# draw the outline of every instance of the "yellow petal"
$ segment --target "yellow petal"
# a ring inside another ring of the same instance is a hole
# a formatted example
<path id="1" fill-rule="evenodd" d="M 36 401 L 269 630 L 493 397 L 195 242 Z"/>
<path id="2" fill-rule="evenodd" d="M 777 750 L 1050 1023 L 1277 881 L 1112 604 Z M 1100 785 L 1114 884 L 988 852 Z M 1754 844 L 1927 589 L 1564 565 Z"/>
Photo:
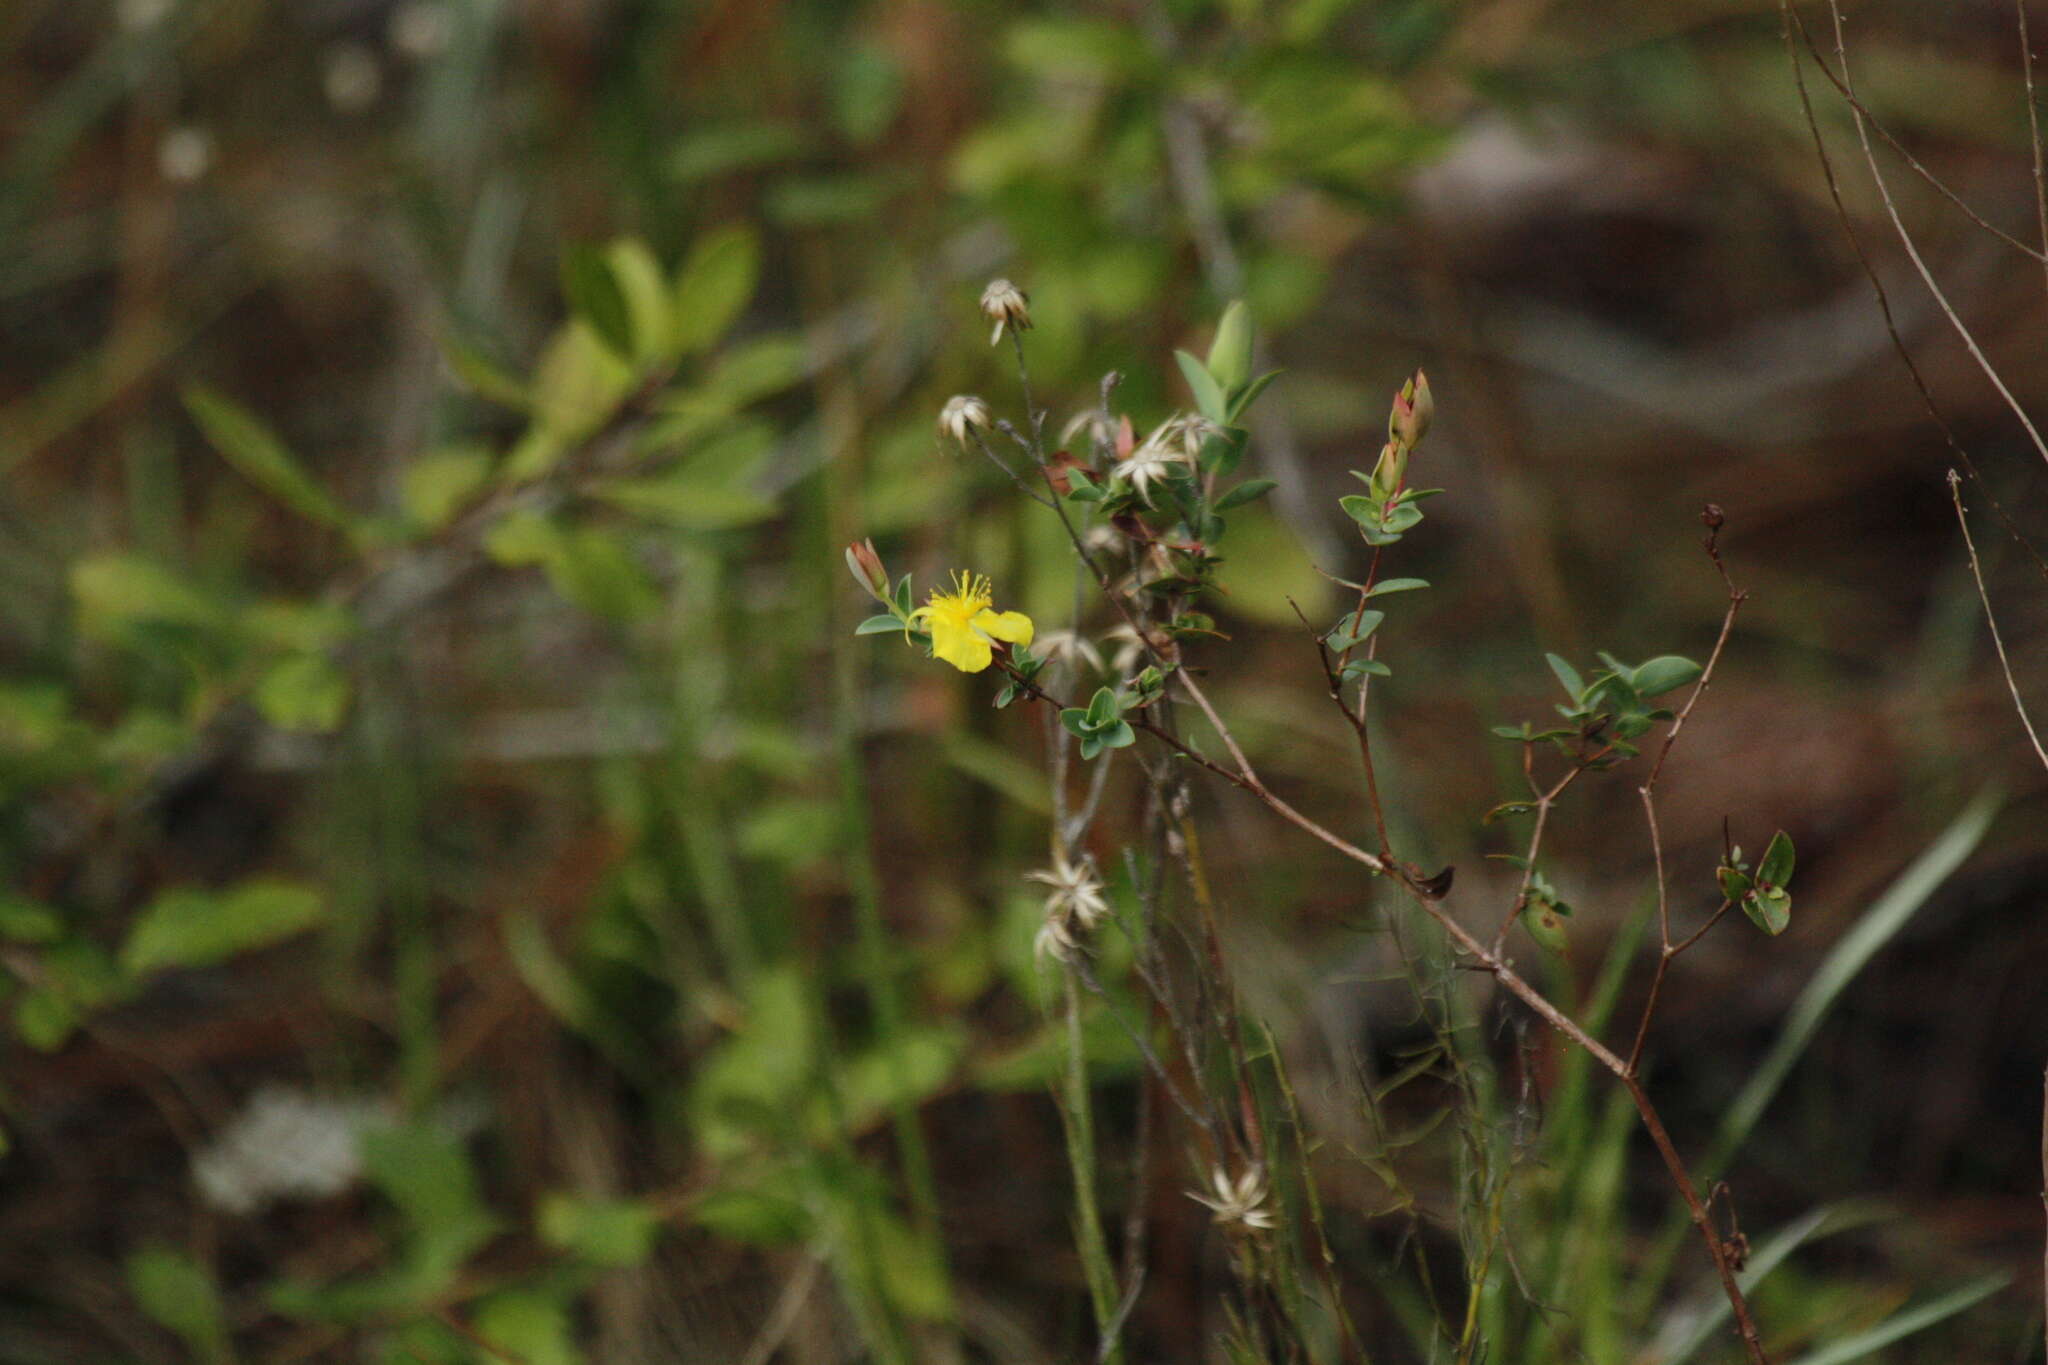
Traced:
<path id="1" fill-rule="evenodd" d="M 987 669 L 992 661 L 992 652 L 989 642 L 968 629 L 947 628 L 943 622 L 935 620 L 932 628 L 933 654 L 964 672 L 975 673 Z"/>
<path id="2" fill-rule="evenodd" d="M 995 639 L 1018 645 L 1028 645 L 1034 637 L 1034 625 L 1030 618 L 1022 612 L 1012 611 L 998 613 L 985 608 L 973 618 L 972 625 Z"/>

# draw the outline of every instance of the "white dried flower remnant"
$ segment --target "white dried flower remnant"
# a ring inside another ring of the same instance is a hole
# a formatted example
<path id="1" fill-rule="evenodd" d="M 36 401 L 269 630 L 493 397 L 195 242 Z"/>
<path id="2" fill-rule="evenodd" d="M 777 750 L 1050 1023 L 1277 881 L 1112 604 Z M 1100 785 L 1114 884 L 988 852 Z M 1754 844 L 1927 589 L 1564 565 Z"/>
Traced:
<path id="1" fill-rule="evenodd" d="M 1039 633 L 1034 643 L 1035 650 L 1049 664 L 1078 666 L 1084 664 L 1098 673 L 1105 668 L 1104 659 L 1097 647 L 1085 636 L 1073 630 L 1061 629 Z"/>
<path id="2" fill-rule="evenodd" d="M 999 278 L 988 283 L 981 296 L 980 306 L 985 318 L 994 323 L 991 345 L 999 343 L 1006 327 L 1019 332 L 1031 329 L 1027 295 L 1007 279 Z"/>
<path id="3" fill-rule="evenodd" d="M 1113 450 L 1116 437 L 1116 424 L 1107 412 L 1099 407 L 1078 412 L 1062 429 L 1059 443 L 1062 448 L 1071 449 L 1079 438 L 1085 437 L 1091 452 Z"/>
<path id="4" fill-rule="evenodd" d="M 1034 938 L 1034 954 L 1041 962 L 1049 958 L 1064 964 L 1073 964 L 1083 951 L 1081 941 L 1072 924 L 1061 916 L 1047 916 Z"/>
<path id="5" fill-rule="evenodd" d="M 447 49 L 453 36 L 453 20 L 448 6 L 431 0 L 415 0 L 393 11 L 387 29 L 389 41 L 398 52 L 413 60 L 424 61 L 439 55 Z"/>
<path id="6" fill-rule="evenodd" d="M 1191 463 L 1187 456 L 1176 447 L 1159 445 L 1149 442 L 1133 451 L 1130 457 L 1113 466 L 1112 477 L 1122 479 L 1142 501 L 1151 506 L 1151 485 L 1167 477 L 1176 466 L 1187 468 Z"/>
<path id="7" fill-rule="evenodd" d="M 138 32 L 152 27 L 169 17 L 175 7 L 175 0 L 119 0 L 116 10 L 118 23 L 127 31 Z"/>
<path id="8" fill-rule="evenodd" d="M 159 142 L 157 152 L 158 172 L 166 181 L 176 184 L 191 184 L 201 179 L 211 167 L 213 159 L 213 142 L 208 133 L 202 129 L 190 126 L 178 126 L 167 131 Z"/>
<path id="9" fill-rule="evenodd" d="M 1086 858 L 1070 862 L 1063 852 L 1055 851 L 1052 867 L 1026 874 L 1026 878 L 1050 887 L 1044 903 L 1045 918 L 1034 941 L 1034 950 L 1041 959 L 1049 957 L 1064 963 L 1074 962 L 1082 950 L 1085 937 L 1110 911 L 1105 889 Z"/>
<path id="10" fill-rule="evenodd" d="M 1104 644 L 1114 644 L 1116 650 L 1110 659 L 1110 671 L 1121 676 L 1130 674 L 1147 653 L 1147 644 L 1131 624 L 1124 622 L 1109 628 L 1102 637 Z"/>
<path id="11" fill-rule="evenodd" d="M 1209 437 L 1222 433 L 1222 429 L 1218 424 L 1198 414 L 1177 413 L 1165 421 L 1147 437 L 1144 444 L 1176 450 L 1189 461 L 1195 461 Z"/>
<path id="12" fill-rule="evenodd" d="M 322 76 L 323 90 L 331 106 L 339 112 L 346 114 L 361 113 L 376 104 L 383 89 L 383 72 L 375 53 L 361 43 L 341 42 L 331 47 L 324 57 Z"/>
<path id="13" fill-rule="evenodd" d="M 1274 1214 L 1265 1205 L 1267 1190 L 1263 1171 L 1257 1167 L 1249 1167 L 1233 1180 L 1223 1168 L 1211 1169 L 1209 1192 L 1188 1191 L 1189 1197 L 1211 1209 L 1219 1223 L 1240 1225 L 1250 1230 L 1268 1230 L 1275 1226 Z"/>
<path id="14" fill-rule="evenodd" d="M 991 416 L 987 404 L 977 396 L 957 395 L 947 400 L 942 409 L 938 423 L 940 433 L 963 446 L 968 443 L 971 432 L 988 430 L 991 424 Z"/>
<path id="15" fill-rule="evenodd" d="M 1046 897 L 1045 909 L 1048 916 L 1063 915 L 1078 921 L 1081 928 L 1091 929 L 1110 912 L 1104 886 L 1096 877 L 1087 859 L 1069 862 L 1063 853 L 1055 852 L 1051 868 L 1026 873 L 1026 879 L 1042 883 L 1051 888 Z"/>
<path id="16" fill-rule="evenodd" d="M 359 1138 L 364 1129 L 391 1121 L 388 1105 L 377 1099 L 324 1097 L 279 1087 L 258 1090 L 235 1120 L 193 1159 L 192 1176 L 206 1204 L 233 1216 L 254 1213 L 277 1199 L 323 1199 L 343 1192 L 361 1177 Z"/>
<path id="17" fill-rule="evenodd" d="M 1112 476 L 1120 476 L 1147 505 L 1151 505 L 1150 484 L 1166 477 L 1176 466 L 1192 468 L 1205 442 L 1221 430 L 1216 424 L 1198 415 L 1179 413 L 1165 420 L 1126 458 L 1113 467 Z"/>

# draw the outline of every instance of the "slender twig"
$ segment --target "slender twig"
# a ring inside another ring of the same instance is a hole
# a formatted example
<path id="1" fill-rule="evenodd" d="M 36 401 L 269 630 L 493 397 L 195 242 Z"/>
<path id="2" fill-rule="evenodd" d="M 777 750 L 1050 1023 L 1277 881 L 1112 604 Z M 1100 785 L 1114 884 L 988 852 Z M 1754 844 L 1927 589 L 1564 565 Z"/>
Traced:
<path id="1" fill-rule="evenodd" d="M 1637 790 L 1651 844 L 1661 949 L 1628 1059 L 1628 1071 L 1635 1076 L 1671 962 L 1701 939 L 1728 908 L 1727 901 L 1697 932 L 1676 943 L 1672 940 L 1668 881 L 1661 830 L 1654 799 L 1655 788 L 1669 755 L 1692 712 L 1714 677 L 1736 619 L 1749 594 L 1735 585 L 1719 552 L 1718 538 L 1723 519 L 1719 509 L 1710 505 L 1702 515 L 1708 529 L 1704 547 L 1727 591 L 1727 602 L 1718 636 L 1694 688 L 1667 730 L 1649 775 Z"/>
<path id="2" fill-rule="evenodd" d="M 2034 65 L 2025 0 L 2015 0 L 2029 125 L 2029 134 L 2038 224 L 2042 247 L 2041 258 L 2044 263 L 2044 275 L 2048 275 L 2048 168 L 2044 168 L 2044 147 L 2035 92 Z"/>
<path id="3" fill-rule="evenodd" d="M 1787 0 L 1780 1 L 1823 73 L 1849 99 L 1864 158 L 1888 216 L 1907 255 L 1921 279 L 1983 373 L 2023 427 L 2039 455 L 2048 462 L 2048 444 L 1988 358 L 1923 259 L 1911 234 L 1906 228 L 1870 142 L 1869 123 L 1859 105 L 1854 100 L 1839 0 L 1827 0 L 1834 28 L 1836 59 L 1842 70 L 1839 78 L 1829 69 L 1804 21 Z"/>
<path id="4" fill-rule="evenodd" d="M 1141 716 L 1139 727 L 1219 776 L 1253 795 L 1274 812 L 1372 872 L 1395 876 L 1423 911 L 1440 926 L 1477 969 L 1488 974 L 1567 1039 L 1581 1047 L 1623 1085 L 1706 1246 L 1734 1315 L 1750 1365 L 1769 1365 L 1755 1323 L 1725 1248 L 1653 1102 L 1627 1063 L 1568 1016 L 1468 931 L 1418 878 L 1348 842 L 1285 803 L 1249 774 L 1233 771 L 1196 755 L 1177 739 Z M 1036 699 L 1057 705 L 1057 701 L 1020 676 L 1005 661 L 1004 668 Z"/>
<path id="5" fill-rule="evenodd" d="M 2048 249 L 2038 248 L 2020 240 L 1988 221 L 1909 151 L 1876 117 L 1854 92 L 1845 62 L 1840 77 L 1820 59 L 1817 50 L 1815 56 L 1818 67 L 1852 111 L 1859 125 L 1865 125 L 1893 150 L 1918 177 L 1962 211 L 1972 223 L 1998 240 L 2040 263 L 2048 266 Z M 2025 19 L 2022 11 L 2021 26 L 2023 36 L 2025 31 Z"/>
<path id="6" fill-rule="evenodd" d="M 1055 502 L 1039 492 L 1020 474 L 999 456 L 986 442 L 978 429 L 969 426 L 968 430 L 976 446 L 987 459 L 1015 484 L 1018 489 L 1027 497 L 1043 506 L 1053 507 Z"/>
<path id="7" fill-rule="evenodd" d="M 741 1361 L 741 1365 L 767 1365 L 789 1335 L 812 1292 L 825 1260 L 821 1256 L 809 1255 L 804 1258 L 796 1272 L 786 1284 Z"/>
<path id="8" fill-rule="evenodd" d="M 1794 34 L 1794 15 L 1789 0 L 1780 0 L 1782 36 L 1804 120 L 1814 145 L 1832 203 L 1849 244 L 1873 290 L 1887 335 L 1910 377 L 1925 410 L 1938 429 L 1953 456 L 1979 488 L 2006 531 L 2032 560 L 2044 579 L 2048 579 L 2048 565 L 1995 496 L 1934 399 L 1931 388 L 1900 333 L 1888 291 L 1857 231 L 1842 195 L 1839 178 L 1815 114 Z"/>
<path id="9" fill-rule="evenodd" d="M 2017 685 L 2003 641 L 1994 615 L 1960 495 L 1960 478 L 1952 469 L 1948 476 L 1953 503 L 1966 546 L 1970 568 L 2005 680 L 2022 724 L 2035 753 L 2044 766 L 2048 768 L 2048 755 L 2030 717 Z"/>

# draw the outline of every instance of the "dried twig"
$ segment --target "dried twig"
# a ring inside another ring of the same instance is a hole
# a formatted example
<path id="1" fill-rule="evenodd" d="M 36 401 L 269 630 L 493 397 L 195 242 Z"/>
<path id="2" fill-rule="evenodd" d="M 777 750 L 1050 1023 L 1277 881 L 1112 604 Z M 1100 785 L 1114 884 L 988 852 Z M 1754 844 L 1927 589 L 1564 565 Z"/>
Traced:
<path id="1" fill-rule="evenodd" d="M 2013 703 L 2035 753 L 2044 767 L 2048 769 L 2048 755 L 2030 717 L 2017 685 L 1993 611 L 1965 511 L 1960 496 L 1960 476 L 1952 469 L 1948 478 L 1957 519 L 1965 541 L 1972 577 L 1984 611 L 1986 620 Z"/>

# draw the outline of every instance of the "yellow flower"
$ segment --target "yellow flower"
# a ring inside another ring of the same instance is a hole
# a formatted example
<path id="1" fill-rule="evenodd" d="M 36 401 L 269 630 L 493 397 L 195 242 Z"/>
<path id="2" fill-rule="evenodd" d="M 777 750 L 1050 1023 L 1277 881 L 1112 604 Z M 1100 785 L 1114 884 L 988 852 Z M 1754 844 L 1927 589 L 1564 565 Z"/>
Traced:
<path id="1" fill-rule="evenodd" d="M 989 578 L 956 573 L 954 591 L 931 593 L 928 604 L 911 612 L 911 620 L 922 623 L 931 635 L 933 654 L 964 672 L 981 672 L 991 665 L 993 640 L 1028 646 L 1035 630 L 1030 618 L 1019 611 L 994 612 Z"/>

